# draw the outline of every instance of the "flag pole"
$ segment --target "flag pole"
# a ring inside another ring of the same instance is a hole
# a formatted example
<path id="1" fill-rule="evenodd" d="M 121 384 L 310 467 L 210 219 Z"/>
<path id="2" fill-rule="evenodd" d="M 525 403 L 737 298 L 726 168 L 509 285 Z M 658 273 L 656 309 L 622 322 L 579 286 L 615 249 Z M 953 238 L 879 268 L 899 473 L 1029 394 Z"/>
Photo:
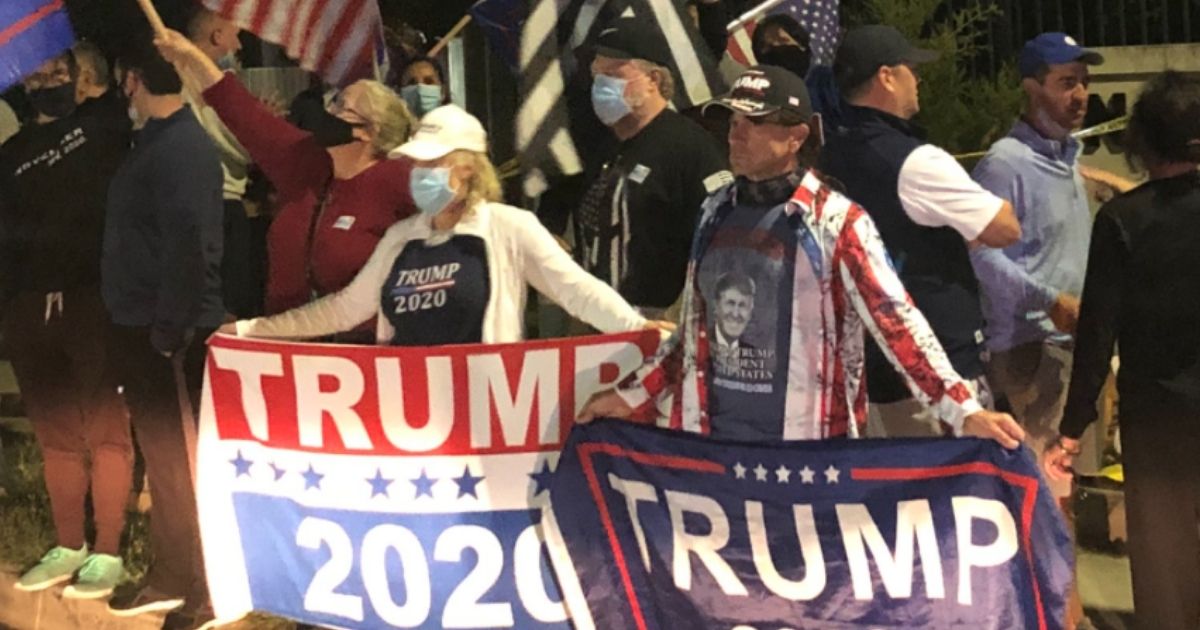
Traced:
<path id="1" fill-rule="evenodd" d="M 461 18 L 448 33 L 437 42 L 426 54 L 429 57 L 436 57 L 438 53 L 468 25 L 472 19 L 469 13 Z M 147 2 L 150 0 L 142 0 L 141 1 Z"/>
<path id="2" fill-rule="evenodd" d="M 167 29 L 161 17 L 153 5 L 151 0 L 138 0 L 138 3 L 148 20 L 154 31 L 156 38 L 165 34 Z"/>
<path id="3" fill-rule="evenodd" d="M 746 12 L 736 19 L 727 25 L 727 32 L 732 32 L 741 27 L 746 23 L 759 17 L 785 1 L 786 0 L 766 0 L 766 1 Z"/>

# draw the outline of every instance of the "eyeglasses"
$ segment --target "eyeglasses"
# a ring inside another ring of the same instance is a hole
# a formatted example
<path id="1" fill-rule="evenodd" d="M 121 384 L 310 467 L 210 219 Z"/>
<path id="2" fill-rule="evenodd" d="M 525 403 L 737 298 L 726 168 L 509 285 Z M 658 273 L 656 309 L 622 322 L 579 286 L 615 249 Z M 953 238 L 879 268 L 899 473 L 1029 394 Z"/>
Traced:
<path id="1" fill-rule="evenodd" d="M 70 69 L 64 64 L 60 64 L 52 71 L 48 73 L 42 72 L 36 72 L 27 76 L 25 81 L 28 85 L 33 86 L 62 85 L 71 81 Z"/>
<path id="2" fill-rule="evenodd" d="M 369 118 L 361 113 L 349 107 L 345 104 L 344 91 L 339 91 L 329 103 L 327 110 L 329 114 L 340 117 L 343 114 L 349 114 L 359 119 L 360 122 L 345 121 L 355 127 L 364 127 L 370 124 Z"/>

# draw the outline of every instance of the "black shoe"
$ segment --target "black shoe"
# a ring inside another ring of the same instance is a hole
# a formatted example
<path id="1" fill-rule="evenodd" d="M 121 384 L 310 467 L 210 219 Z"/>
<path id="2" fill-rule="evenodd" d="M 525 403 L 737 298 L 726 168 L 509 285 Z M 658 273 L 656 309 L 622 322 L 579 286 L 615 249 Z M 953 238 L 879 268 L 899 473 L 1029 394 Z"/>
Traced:
<path id="1" fill-rule="evenodd" d="M 197 610 L 179 610 L 168 613 L 161 627 L 165 630 L 210 630 L 217 627 L 238 621 L 237 619 L 216 620 L 214 612 L 210 605 L 206 605 Z"/>
<path id="2" fill-rule="evenodd" d="M 132 584 L 127 584 L 117 588 L 108 604 L 108 611 L 115 616 L 124 617 L 129 617 L 152 612 L 169 612 L 180 608 L 184 603 L 184 598 L 165 594 L 158 591 L 149 586 L 139 587 Z"/>

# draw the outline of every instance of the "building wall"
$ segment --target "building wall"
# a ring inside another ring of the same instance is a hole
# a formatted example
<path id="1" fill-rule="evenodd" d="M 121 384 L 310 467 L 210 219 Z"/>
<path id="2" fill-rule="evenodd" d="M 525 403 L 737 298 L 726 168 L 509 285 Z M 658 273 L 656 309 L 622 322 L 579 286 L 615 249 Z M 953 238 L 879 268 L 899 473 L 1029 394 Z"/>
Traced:
<path id="1" fill-rule="evenodd" d="M 1128 114 L 1136 101 L 1141 85 L 1152 76 L 1167 69 L 1200 74 L 1200 44 L 1168 44 L 1144 46 L 1100 47 L 1095 49 L 1105 57 L 1105 64 L 1092 67 L 1088 121 L 1086 126 Z M 1083 163 L 1130 177 L 1140 179 L 1138 174 L 1131 173 L 1125 162 L 1120 132 L 1090 141 L 1085 145 Z"/>

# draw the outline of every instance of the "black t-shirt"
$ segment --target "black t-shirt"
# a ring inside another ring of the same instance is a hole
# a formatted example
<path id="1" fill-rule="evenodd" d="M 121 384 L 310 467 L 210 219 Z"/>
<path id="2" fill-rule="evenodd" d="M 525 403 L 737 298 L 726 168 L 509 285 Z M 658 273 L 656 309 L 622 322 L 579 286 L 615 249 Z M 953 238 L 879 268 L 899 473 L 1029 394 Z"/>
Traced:
<path id="1" fill-rule="evenodd" d="M 737 181 L 737 204 L 718 209 L 719 223 L 703 245 L 705 249 L 698 264 L 697 281 L 704 301 L 710 358 L 708 400 L 713 437 L 754 442 L 779 439 L 783 432 L 782 421 L 785 414 L 789 351 L 792 331 L 792 295 L 801 217 L 786 215 L 785 204 L 801 180 L 800 174 L 789 175 L 755 183 L 742 178 Z"/>
<path id="2" fill-rule="evenodd" d="M 132 124 L 128 112 L 129 104 L 119 90 L 111 88 L 100 96 L 87 99 L 77 107 L 75 116 L 89 116 L 101 119 L 105 124 L 110 124 L 118 128 L 130 129 Z"/>
<path id="3" fill-rule="evenodd" d="M 791 327 L 791 298 L 797 237 L 782 205 L 770 206 L 739 205 L 732 210 L 717 230 L 699 266 L 698 282 L 705 299 L 712 362 L 709 404 L 713 436 L 741 440 L 777 439 L 782 435 Z"/>
<path id="4" fill-rule="evenodd" d="M 28 123 L 0 149 L 0 258 L 3 262 L 0 278 L 7 293 L 24 290 L 43 292 L 56 291 L 99 282 L 106 198 L 110 180 L 128 152 L 130 140 L 128 118 L 123 116 L 123 122 L 104 117 L 77 114 L 44 124 Z"/>
<path id="5" fill-rule="evenodd" d="M 469 235 L 455 235 L 443 241 L 409 241 L 397 257 L 381 291 L 382 310 L 395 330 L 391 345 L 408 346 L 430 346 L 481 342 L 483 321 L 490 293 L 489 269 L 486 256 L 486 246 L 481 238 Z"/>
<path id="6" fill-rule="evenodd" d="M 616 288 L 625 299 L 633 305 L 663 308 L 673 304 L 682 290 L 692 237 L 701 204 L 708 194 L 732 180 L 725 172 L 726 165 L 713 137 L 697 124 L 672 110 L 664 110 L 639 133 L 621 144 L 615 157 L 594 176 L 576 217 L 577 252 L 585 269 Z"/>

